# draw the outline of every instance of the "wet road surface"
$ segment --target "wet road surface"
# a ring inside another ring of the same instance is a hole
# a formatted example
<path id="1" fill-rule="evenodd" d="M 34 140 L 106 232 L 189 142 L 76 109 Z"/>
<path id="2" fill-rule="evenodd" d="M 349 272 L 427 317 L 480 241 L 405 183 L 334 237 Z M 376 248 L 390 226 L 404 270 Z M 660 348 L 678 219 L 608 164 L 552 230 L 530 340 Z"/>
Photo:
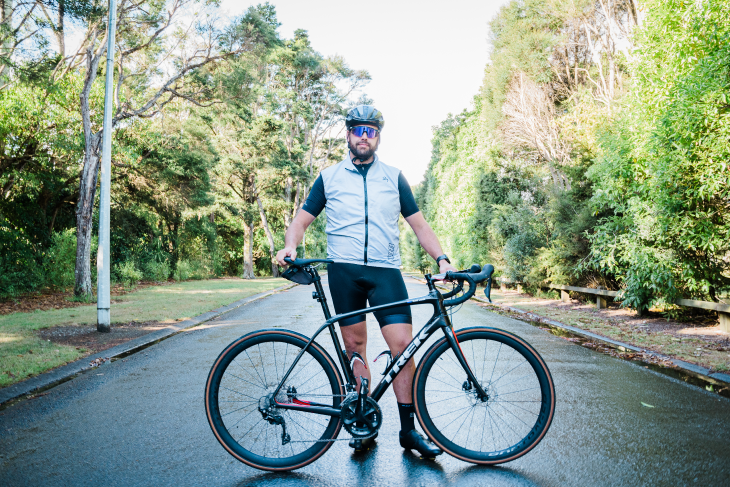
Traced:
<path id="1" fill-rule="evenodd" d="M 402 450 L 398 444 L 398 415 L 392 390 L 381 399 L 384 421 L 375 449 L 355 455 L 345 441 L 337 442 L 321 459 L 293 473 L 275 474 L 258 471 L 235 460 L 215 440 L 204 414 L 203 391 L 209 368 L 222 349 L 235 338 L 260 328 L 281 327 L 309 335 L 324 321 L 318 303 L 311 299 L 312 286 L 299 286 L 238 309 L 218 319 L 164 341 L 140 353 L 106 365 L 51 390 L 47 394 L 0 411 L 0 485 L 118 485 L 327 486 L 350 485 L 514 485 L 518 486 L 609 485 L 730 485 L 730 400 L 622 360 L 594 352 L 552 335 L 531 325 L 489 312 L 469 302 L 454 316 L 454 327 L 491 326 L 511 331 L 529 341 L 549 365 L 555 382 L 557 403 L 554 421 L 545 439 L 525 457 L 495 468 L 470 465 L 445 454 L 430 462 Z M 386 347 L 375 320 L 368 315 L 370 363 Z M 430 306 L 414 307 L 414 323 L 423 324 L 430 315 Z M 426 294 L 426 286 L 406 278 L 410 297 Z M 331 352 L 332 346 L 326 334 L 317 340 Z M 380 362 L 374 365 L 374 382 L 379 381 Z"/>

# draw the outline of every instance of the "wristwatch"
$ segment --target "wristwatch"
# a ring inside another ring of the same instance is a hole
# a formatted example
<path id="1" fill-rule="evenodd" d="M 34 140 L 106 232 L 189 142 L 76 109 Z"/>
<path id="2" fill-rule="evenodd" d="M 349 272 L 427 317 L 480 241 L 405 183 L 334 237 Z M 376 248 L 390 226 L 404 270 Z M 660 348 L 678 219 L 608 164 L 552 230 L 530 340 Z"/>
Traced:
<path id="1" fill-rule="evenodd" d="M 441 260 L 445 260 L 450 264 L 451 264 L 450 260 L 446 254 L 442 254 L 444 255 L 441 255 L 436 258 L 436 262 L 437 266 L 438 266 Z"/>

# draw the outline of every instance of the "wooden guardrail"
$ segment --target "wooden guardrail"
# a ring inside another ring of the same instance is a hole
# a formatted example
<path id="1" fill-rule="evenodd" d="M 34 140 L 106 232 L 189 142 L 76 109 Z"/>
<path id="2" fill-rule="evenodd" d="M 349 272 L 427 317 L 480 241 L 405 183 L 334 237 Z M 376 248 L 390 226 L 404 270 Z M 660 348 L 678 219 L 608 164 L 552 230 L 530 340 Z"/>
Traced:
<path id="1" fill-rule="evenodd" d="M 564 302 L 570 302 L 569 291 L 580 292 L 580 293 L 596 295 L 596 306 L 600 309 L 607 307 L 607 297 L 615 298 L 620 292 L 608 290 L 601 288 L 590 288 L 562 285 L 547 284 L 543 286 L 552 289 L 559 290 L 561 294 L 561 300 Z M 730 333 L 730 304 L 717 303 L 685 299 L 679 299 L 674 302 L 680 306 L 697 308 L 714 311 L 718 313 L 720 328 L 723 331 Z M 522 284 L 523 283 L 501 278 L 496 279 L 500 284 L 501 289 L 506 289 L 506 284 L 513 284 L 517 286 L 518 292 L 522 292 Z"/>

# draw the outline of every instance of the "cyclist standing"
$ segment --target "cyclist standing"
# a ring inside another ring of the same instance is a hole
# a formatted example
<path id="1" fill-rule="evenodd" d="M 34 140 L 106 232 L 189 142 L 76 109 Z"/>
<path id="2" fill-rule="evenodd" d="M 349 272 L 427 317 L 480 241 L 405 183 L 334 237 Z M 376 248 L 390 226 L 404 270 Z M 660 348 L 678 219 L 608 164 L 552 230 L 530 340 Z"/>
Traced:
<path id="1" fill-rule="evenodd" d="M 381 112 L 368 105 L 360 105 L 351 110 L 346 117 L 347 140 L 349 152 L 343 161 L 322 171 L 315 182 L 305 203 L 292 222 L 285 235 L 285 248 L 276 253 L 278 262 L 285 266 L 284 257 L 296 258 L 296 249 L 305 231 L 322 210 L 326 208 L 328 249 L 328 258 L 336 262 L 328 267 L 329 286 L 336 314 L 341 314 L 365 308 L 367 301 L 371 307 L 409 298 L 399 267 L 400 267 L 398 218 L 401 213 L 415 233 L 421 245 L 436 261 L 442 273 L 456 270 L 444 254 L 437 238 L 418 208 L 409 185 L 399 169 L 385 164 L 375 154 L 380 143 L 384 122 Z M 423 457 L 433 457 L 443 452 L 416 431 L 412 393 L 415 364 L 410 359 L 393 383 L 401 422 L 400 443 L 403 448 L 417 450 Z M 412 340 L 412 320 L 410 306 L 405 306 L 374 312 L 393 357 L 405 349 Z M 357 352 L 365 362 L 354 361 L 353 373 L 357 377 L 371 378 L 366 356 L 367 332 L 365 314 L 340 321 L 340 328 L 347 352 L 351 357 Z M 366 449 L 375 438 L 361 440 L 353 438 L 349 445 L 357 450 Z"/>

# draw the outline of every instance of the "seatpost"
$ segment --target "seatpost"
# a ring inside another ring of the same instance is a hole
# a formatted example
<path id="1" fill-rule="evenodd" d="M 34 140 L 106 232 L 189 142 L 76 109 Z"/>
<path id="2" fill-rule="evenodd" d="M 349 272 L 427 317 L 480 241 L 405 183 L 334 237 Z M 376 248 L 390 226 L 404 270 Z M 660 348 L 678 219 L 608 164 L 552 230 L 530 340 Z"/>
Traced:
<path id="1" fill-rule="evenodd" d="M 314 280 L 313 280 L 316 290 L 313 294 L 313 298 L 320 302 L 326 319 L 328 320 L 332 317 L 329 309 L 324 291 L 321 283 L 321 279 L 315 267 L 311 267 L 314 275 Z"/>

